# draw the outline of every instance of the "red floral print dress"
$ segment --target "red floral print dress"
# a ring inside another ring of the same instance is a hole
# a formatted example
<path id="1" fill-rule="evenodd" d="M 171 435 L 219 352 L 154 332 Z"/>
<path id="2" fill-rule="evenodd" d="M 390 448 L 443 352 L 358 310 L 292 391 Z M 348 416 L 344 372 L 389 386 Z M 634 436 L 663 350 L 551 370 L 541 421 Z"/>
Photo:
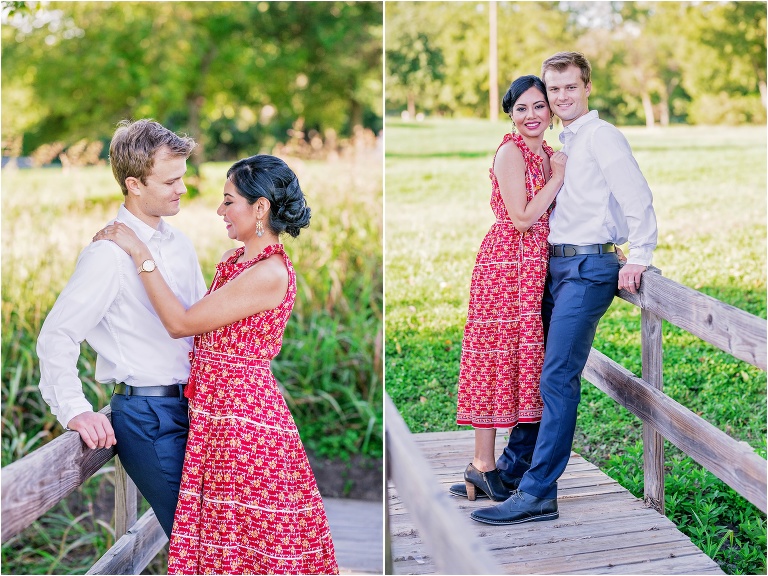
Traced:
<path id="1" fill-rule="evenodd" d="M 196 337 L 187 395 L 190 399 L 190 429 L 181 483 L 180 495 L 171 539 L 168 566 L 168 574 L 334 574 L 338 572 L 331 535 L 320 495 L 296 426 L 270 369 L 270 361 L 280 350 L 284 331 L 296 297 L 296 277 L 291 263 L 280 243 L 268 247 L 253 260 L 237 263 L 245 249 L 240 248 L 226 261 L 219 263 L 209 293 L 220 288 L 248 268 L 275 254 L 282 254 L 289 273 L 289 286 L 283 302 L 276 308 L 262 312 Z"/>
<path id="2" fill-rule="evenodd" d="M 497 219 L 480 245 L 471 280 L 469 308 L 463 339 L 457 401 L 457 424 L 483 428 L 508 428 L 523 423 L 540 422 L 543 408 L 539 388 L 544 352 L 541 306 L 548 265 L 548 243 L 550 207 L 526 233 L 521 235 L 511 221 L 499 189 L 497 178 L 491 167 L 492 191 L 490 205 Z M 522 151 L 526 166 L 525 181 L 528 202 L 544 186 L 543 159 L 529 150 L 522 137 L 517 134 L 506 134 L 499 148 L 510 141 Z M 543 147 L 549 157 L 554 152 L 545 142 Z"/>

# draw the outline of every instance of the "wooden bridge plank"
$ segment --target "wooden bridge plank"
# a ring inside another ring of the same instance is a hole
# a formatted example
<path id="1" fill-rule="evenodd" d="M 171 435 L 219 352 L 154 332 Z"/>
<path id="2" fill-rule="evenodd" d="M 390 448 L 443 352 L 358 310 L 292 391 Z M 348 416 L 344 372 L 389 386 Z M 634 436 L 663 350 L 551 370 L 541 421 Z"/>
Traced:
<path id="1" fill-rule="evenodd" d="M 518 541 L 513 545 L 504 541 L 503 536 L 489 537 L 491 548 L 504 557 L 507 564 L 527 563 L 529 565 L 540 564 L 536 571 L 548 570 L 557 573 L 569 570 L 576 561 L 580 566 L 593 568 L 617 562 L 633 561 L 634 557 L 643 558 L 665 558 L 680 551 L 679 555 L 696 553 L 686 547 L 681 550 L 681 541 L 676 530 L 668 528 L 650 531 L 615 533 L 615 525 L 603 526 L 603 534 L 586 534 L 580 537 L 561 538 L 555 537 L 548 541 L 540 543 L 532 542 L 523 544 Z"/>
<path id="2" fill-rule="evenodd" d="M 615 499 L 612 508 L 616 511 L 608 517 L 604 508 L 594 509 L 590 503 L 591 499 L 586 499 L 584 503 L 560 506 L 561 514 L 559 519 L 544 523 L 533 523 L 510 527 L 501 532 L 494 526 L 478 524 L 476 530 L 481 537 L 500 533 L 506 539 L 524 544 L 533 544 L 542 541 L 541 533 L 553 534 L 547 538 L 576 538 L 585 536 L 585 531 L 594 530 L 599 531 L 601 524 L 613 525 L 613 530 L 617 530 L 615 524 L 631 524 L 633 531 L 653 530 L 662 528 L 657 515 L 646 514 L 647 509 L 642 506 L 627 506 L 628 501 Z M 404 513 L 395 527 L 402 531 L 416 528 L 410 522 L 408 515 Z M 468 515 L 473 507 L 463 506 L 460 510 Z"/>
<path id="3" fill-rule="evenodd" d="M 331 531 L 338 563 L 341 573 L 360 574 L 365 573 L 382 574 L 384 565 L 383 558 L 383 503 L 348 499 L 323 498 L 324 505 Z"/>
<path id="4" fill-rule="evenodd" d="M 703 561 L 699 549 L 688 553 L 680 551 L 676 540 L 645 543 L 641 546 L 625 546 L 619 541 L 614 549 L 608 548 L 597 552 L 585 551 L 586 559 L 582 560 L 578 553 L 556 558 L 539 557 L 525 561 L 526 568 L 536 573 L 561 573 L 578 562 L 581 572 L 598 573 L 605 570 L 609 573 L 623 567 L 631 573 L 643 573 L 668 574 L 672 573 L 695 574 L 694 567 L 707 570 L 713 567 L 719 570 L 716 564 L 706 557 Z M 550 564 L 547 560 L 554 560 Z"/>
<path id="5" fill-rule="evenodd" d="M 681 574 L 723 574 L 714 562 L 702 562 L 699 555 L 676 554 L 675 542 L 625 549 L 608 550 L 601 556 L 592 553 L 588 554 L 590 558 L 594 558 L 597 562 L 584 562 L 579 570 L 573 570 L 574 564 L 579 563 L 578 553 L 563 557 L 548 556 L 544 553 L 533 559 L 519 559 L 505 551 L 498 551 L 492 555 L 508 574 Z M 398 573 L 419 574 L 431 574 L 431 558 L 422 556 L 415 552 L 408 552 L 404 559 L 397 562 Z M 616 559 L 621 554 L 620 564 Z"/>
<path id="6" fill-rule="evenodd" d="M 639 505 L 628 507 L 626 498 L 613 498 L 611 503 L 596 507 L 592 499 L 583 498 L 579 501 L 564 502 L 560 507 L 561 518 L 552 522 L 528 524 L 508 527 L 502 531 L 493 526 L 478 525 L 478 535 L 486 540 L 491 548 L 502 546 L 528 546 L 544 542 L 579 540 L 589 537 L 615 534 L 623 529 L 627 533 L 664 530 L 676 530 L 672 522 L 661 523 L 658 514 L 653 514 L 637 499 L 629 503 Z M 392 525 L 395 532 L 406 540 L 419 537 L 414 527 L 409 523 L 406 514 L 401 514 L 402 521 Z M 459 505 L 459 509 L 468 515 L 471 509 L 483 506 Z M 616 510 L 610 515 L 606 514 L 607 509 Z M 484 506 L 489 506 L 487 499 Z M 494 541 L 501 538 L 500 542 Z"/>
<path id="7" fill-rule="evenodd" d="M 669 519 L 650 508 L 577 454 L 572 454 L 567 469 L 559 481 L 559 520 L 498 527 L 472 522 L 473 531 L 507 574 L 569 574 L 573 573 L 610 574 L 723 574 L 718 565 L 701 552 Z M 393 569 L 396 574 L 435 574 L 435 562 L 422 545 L 422 540 L 407 511 L 399 500 L 396 487 L 390 486 L 388 502 L 392 539 Z M 413 436 L 434 469 L 442 488 L 447 491 L 450 484 L 461 481 L 463 470 L 473 451 L 473 431 L 440 433 L 434 439 L 427 433 Z M 460 514 L 468 517 L 472 510 L 495 504 L 487 499 L 471 501 L 453 496 L 451 500 Z M 503 448 L 505 441 L 501 434 L 497 439 L 497 453 Z"/>
<path id="8" fill-rule="evenodd" d="M 687 575 L 694 574 L 698 575 L 715 574 L 722 574 L 722 572 L 717 564 L 702 562 L 700 556 L 686 558 L 687 562 L 683 564 L 678 557 L 654 561 L 653 567 L 656 574 L 673 575 L 678 574 Z M 630 575 L 642 573 L 648 573 L 647 569 L 643 569 L 643 565 L 651 561 L 644 559 L 638 562 L 617 564 L 599 568 L 591 568 L 583 570 L 572 571 L 571 574 L 587 574 L 591 575 L 604 574 L 625 574 Z"/>

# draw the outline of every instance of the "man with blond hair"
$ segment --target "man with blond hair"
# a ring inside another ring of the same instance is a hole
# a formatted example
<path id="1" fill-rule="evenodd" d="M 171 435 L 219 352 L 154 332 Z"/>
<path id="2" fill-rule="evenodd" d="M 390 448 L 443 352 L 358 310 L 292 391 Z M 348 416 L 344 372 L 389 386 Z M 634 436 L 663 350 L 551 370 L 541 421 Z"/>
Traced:
<path id="1" fill-rule="evenodd" d="M 179 213 L 181 196 L 187 191 L 183 182 L 187 160 L 196 143 L 189 137 L 179 136 L 153 120 L 120 121 L 110 144 L 110 165 L 125 198 L 115 219 L 129 226 L 148 245 L 153 256 L 137 268 L 123 250 L 110 241 L 93 242 L 81 252 L 73 274 L 45 320 L 36 345 L 41 369 L 40 391 L 63 427 L 76 431 L 90 449 L 114 447 L 124 467 L 154 511 L 166 534 L 170 536 L 178 495 L 189 424 L 183 389 L 190 371 L 191 338 L 174 339 L 169 336 L 147 297 L 138 274 L 162 273 L 176 295 L 188 308 L 202 297 L 206 288 L 191 240 L 162 219 Z M 112 420 L 95 411 L 85 397 L 77 369 L 81 341 L 86 340 L 97 353 L 95 377 L 99 383 L 114 385 L 111 402 Z"/>
<path id="2" fill-rule="evenodd" d="M 640 286 L 642 274 L 650 264 L 657 239 L 657 231 L 651 191 L 622 133 L 587 107 L 591 90 L 591 67 L 586 58 L 578 52 L 560 52 L 543 61 L 542 74 L 552 111 L 561 119 L 564 129 L 560 137 L 568 162 L 563 186 L 558 194 L 554 211 L 550 219 L 550 267 L 542 308 L 545 331 L 545 356 L 540 386 L 544 407 L 541 423 L 519 424 L 511 431 L 508 445 L 496 464 L 506 485 L 519 485 L 509 498 L 499 505 L 474 511 L 470 517 L 481 522 L 498 525 L 557 519 L 559 515 L 557 504 L 557 480 L 565 469 L 571 452 L 581 391 L 581 374 L 586 364 L 599 320 L 612 302 L 617 287 L 636 293 Z M 628 241 L 629 257 L 622 268 L 615 247 Z"/>

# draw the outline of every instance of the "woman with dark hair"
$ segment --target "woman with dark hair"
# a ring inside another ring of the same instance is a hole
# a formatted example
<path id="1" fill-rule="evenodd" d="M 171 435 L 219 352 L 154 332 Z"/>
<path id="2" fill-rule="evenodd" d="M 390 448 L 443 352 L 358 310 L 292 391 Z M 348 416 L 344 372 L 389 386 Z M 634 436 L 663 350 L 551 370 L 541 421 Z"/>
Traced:
<path id="1" fill-rule="evenodd" d="M 190 430 L 171 542 L 168 569 L 171 574 L 333 574 L 338 572 L 332 540 L 322 501 L 295 424 L 270 369 L 270 362 L 278 353 L 296 295 L 295 271 L 278 238 L 284 232 L 294 237 L 309 223 L 311 213 L 295 175 L 281 159 L 261 154 L 239 161 L 228 170 L 223 201 L 217 212 L 224 219 L 229 237 L 244 245 L 224 253 L 206 297 L 187 309 L 175 298 L 161 272 L 155 272 L 148 247 L 126 226 L 119 222 L 107 227 L 94 238 L 112 240 L 131 256 L 154 309 L 172 337 L 196 335 L 192 364 L 185 396 L 189 398 Z"/>
<path id="2" fill-rule="evenodd" d="M 496 429 L 510 429 L 521 423 L 540 422 L 543 406 L 539 391 L 539 379 L 543 362 L 544 350 L 541 304 L 548 264 L 548 221 L 555 197 L 562 185 L 567 157 L 561 152 L 554 153 L 544 140 L 545 129 L 552 126 L 553 115 L 547 101 L 545 87 L 538 77 L 530 75 L 518 78 L 511 85 L 502 101 L 503 110 L 513 120 L 513 132 L 505 135 L 497 150 L 490 173 L 492 185 L 491 206 L 496 218 L 480 247 L 472 274 L 468 315 L 463 338 L 457 402 L 457 424 L 474 426 L 475 432 L 475 451 L 473 459 L 464 472 L 464 483 L 452 485 L 449 492 L 472 499 L 486 496 L 496 501 L 505 501 L 516 487 L 514 477 L 502 475 L 497 467 L 494 452 Z"/>

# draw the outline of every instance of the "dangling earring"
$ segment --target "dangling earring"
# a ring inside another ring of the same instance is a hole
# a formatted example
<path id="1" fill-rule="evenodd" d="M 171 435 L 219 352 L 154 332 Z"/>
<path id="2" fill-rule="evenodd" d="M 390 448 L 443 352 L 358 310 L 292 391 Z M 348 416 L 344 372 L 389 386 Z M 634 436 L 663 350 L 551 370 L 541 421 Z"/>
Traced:
<path id="1" fill-rule="evenodd" d="M 549 127 L 551 131 L 552 129 L 553 131 L 554 125 L 553 119 L 551 119 Z"/>
<path id="2" fill-rule="evenodd" d="M 512 133 L 515 134 L 517 133 L 516 126 L 515 122 L 513 120 L 512 124 L 513 123 Z"/>
<path id="3" fill-rule="evenodd" d="M 264 227 L 261 219 L 258 219 L 256 225 L 256 233 L 258 237 L 262 237 L 264 233 Z"/>

